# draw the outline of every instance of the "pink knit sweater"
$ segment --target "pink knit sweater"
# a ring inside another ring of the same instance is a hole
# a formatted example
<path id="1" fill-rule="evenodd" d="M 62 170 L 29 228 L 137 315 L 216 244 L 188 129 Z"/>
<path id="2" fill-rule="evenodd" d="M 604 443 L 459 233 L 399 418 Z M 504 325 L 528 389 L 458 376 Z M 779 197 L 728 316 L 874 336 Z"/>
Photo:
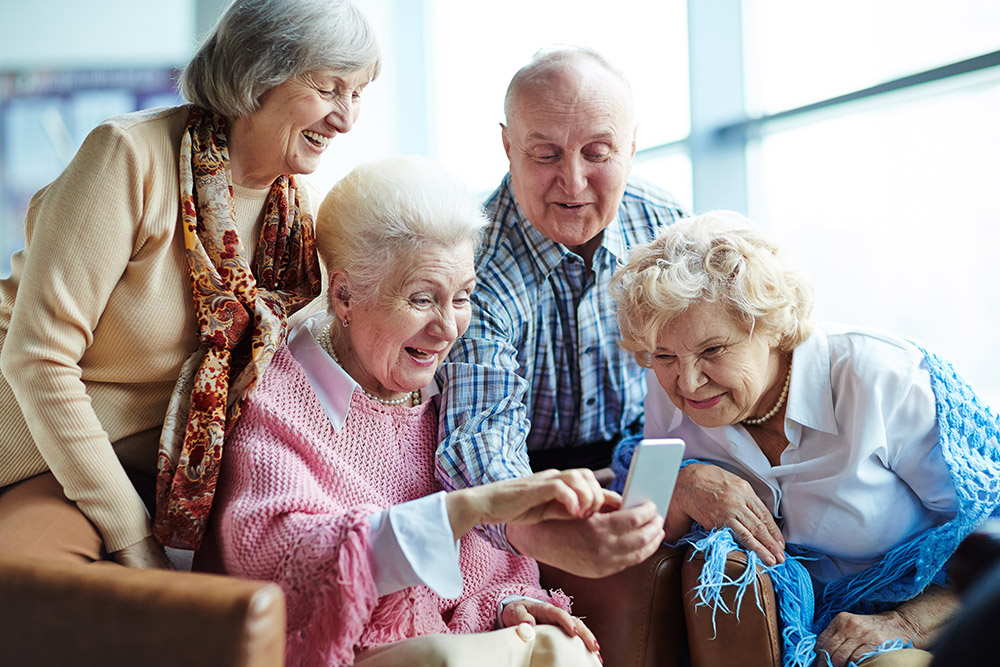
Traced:
<path id="1" fill-rule="evenodd" d="M 467 633 L 494 630 L 497 602 L 515 593 L 548 600 L 568 610 L 568 598 L 540 590 L 536 562 L 494 549 L 473 532 L 461 539 L 460 552 L 464 594 L 456 600 L 444 600 L 425 586 L 412 587 L 378 599 L 371 569 L 367 514 L 441 490 L 432 467 L 437 439 L 437 409 L 429 402 L 417 407 L 387 407 L 354 392 L 344 428 L 335 432 L 304 372 L 286 347 L 277 353 L 227 442 L 218 511 L 220 541 L 227 571 L 243 577 L 276 581 L 285 592 L 288 615 L 286 658 L 290 665 L 352 664 L 356 652 L 400 639 L 434 633 Z"/>

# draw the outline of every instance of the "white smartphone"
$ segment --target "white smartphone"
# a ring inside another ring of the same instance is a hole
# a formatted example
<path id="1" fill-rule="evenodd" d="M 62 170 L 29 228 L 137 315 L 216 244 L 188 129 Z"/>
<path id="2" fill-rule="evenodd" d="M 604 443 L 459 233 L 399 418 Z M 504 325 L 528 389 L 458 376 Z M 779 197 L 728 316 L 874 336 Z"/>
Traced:
<path id="1" fill-rule="evenodd" d="M 623 495 L 623 507 L 627 509 L 650 501 L 654 502 L 661 517 L 665 518 L 683 456 L 685 444 L 681 439 L 643 439 L 635 448 L 626 480 Z"/>

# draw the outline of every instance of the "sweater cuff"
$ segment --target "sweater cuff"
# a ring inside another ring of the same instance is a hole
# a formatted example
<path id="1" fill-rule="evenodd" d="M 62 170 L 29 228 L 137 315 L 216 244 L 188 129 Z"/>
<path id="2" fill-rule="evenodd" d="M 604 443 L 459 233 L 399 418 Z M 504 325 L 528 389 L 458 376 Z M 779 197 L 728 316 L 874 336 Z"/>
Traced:
<path id="1" fill-rule="evenodd" d="M 95 525 L 101 534 L 106 550 L 110 553 L 139 542 L 153 534 L 151 520 L 143 502 L 134 488 L 129 485 L 127 489 L 116 489 L 117 493 L 101 503 L 85 502 L 78 503 L 79 508 Z"/>

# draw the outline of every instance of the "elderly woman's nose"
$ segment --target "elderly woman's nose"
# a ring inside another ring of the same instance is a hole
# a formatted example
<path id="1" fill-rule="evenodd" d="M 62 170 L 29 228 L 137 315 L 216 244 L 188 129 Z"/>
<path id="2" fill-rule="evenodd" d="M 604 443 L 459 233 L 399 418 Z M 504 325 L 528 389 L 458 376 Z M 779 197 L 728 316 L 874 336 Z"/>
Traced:
<path id="1" fill-rule="evenodd" d="M 678 385 L 681 390 L 685 392 L 693 392 L 699 388 L 704 382 L 705 377 L 697 363 L 691 362 L 683 363 L 682 361 L 678 374 Z"/>
<path id="2" fill-rule="evenodd" d="M 337 100 L 333 105 L 330 112 L 327 117 L 327 121 L 341 134 L 346 133 L 351 130 L 357 115 L 352 98 L 347 100 Z"/>
<path id="3" fill-rule="evenodd" d="M 439 310 L 432 324 L 433 331 L 440 337 L 447 340 L 456 340 L 459 334 L 456 313 L 454 309 L 450 307 L 446 307 Z"/>

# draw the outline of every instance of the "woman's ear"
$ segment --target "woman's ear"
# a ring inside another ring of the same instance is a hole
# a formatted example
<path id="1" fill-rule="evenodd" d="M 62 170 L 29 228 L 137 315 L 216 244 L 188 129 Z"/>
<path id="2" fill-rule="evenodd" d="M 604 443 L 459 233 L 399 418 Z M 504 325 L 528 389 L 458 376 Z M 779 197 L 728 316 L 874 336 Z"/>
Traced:
<path id="1" fill-rule="evenodd" d="M 342 270 L 335 270 L 331 273 L 329 287 L 329 311 L 342 322 L 350 322 L 352 306 L 350 286 L 348 277 Z"/>

